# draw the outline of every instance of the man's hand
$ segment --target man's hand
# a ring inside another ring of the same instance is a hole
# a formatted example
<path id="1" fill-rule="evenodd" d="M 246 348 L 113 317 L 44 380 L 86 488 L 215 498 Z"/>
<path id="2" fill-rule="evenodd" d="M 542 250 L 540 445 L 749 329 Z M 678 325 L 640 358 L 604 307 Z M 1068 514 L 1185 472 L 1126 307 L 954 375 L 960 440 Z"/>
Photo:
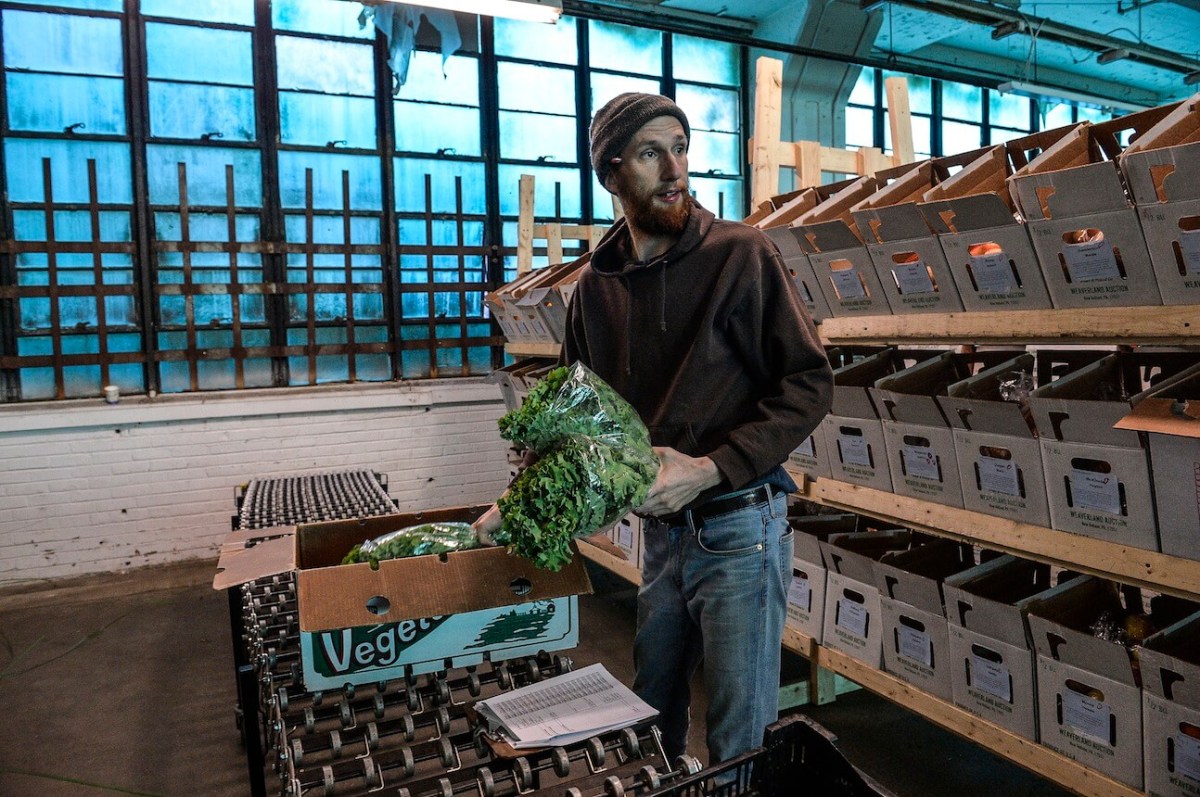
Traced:
<path id="1" fill-rule="evenodd" d="M 654 450 L 660 460 L 660 468 L 657 476 L 647 495 L 647 500 L 636 510 L 641 514 L 661 516 L 678 511 L 694 499 L 702 492 L 721 483 L 722 476 L 715 463 L 707 457 L 691 457 L 671 448 L 655 446 Z"/>
<path id="2" fill-rule="evenodd" d="M 494 504 L 472 524 L 476 537 L 481 545 L 490 546 L 497 545 L 492 536 L 501 526 L 502 520 L 498 505 Z"/>

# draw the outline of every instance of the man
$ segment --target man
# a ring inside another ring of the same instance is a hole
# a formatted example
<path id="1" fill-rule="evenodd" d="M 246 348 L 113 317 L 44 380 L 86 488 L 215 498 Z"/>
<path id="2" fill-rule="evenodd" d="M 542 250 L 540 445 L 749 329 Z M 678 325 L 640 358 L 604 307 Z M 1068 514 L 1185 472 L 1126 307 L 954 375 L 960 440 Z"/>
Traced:
<path id="1" fill-rule="evenodd" d="M 832 390 L 831 370 L 804 306 L 776 248 L 764 234 L 741 223 L 718 220 L 689 195 L 687 159 L 690 127 L 684 112 L 667 97 L 629 92 L 613 99 L 596 113 L 591 126 L 591 163 L 602 185 L 620 198 L 625 214 L 600 241 L 570 303 L 562 360 L 582 361 L 632 404 L 648 427 L 662 467 L 642 507 L 644 564 L 638 599 L 634 692 L 657 710 L 669 761 L 686 751 L 691 677 L 703 658 L 708 698 L 707 737 L 710 764 L 726 760 L 762 743 L 764 727 L 777 718 L 780 650 L 793 548 L 786 517 L 787 494 L 797 488 L 780 465 L 828 413 Z"/>

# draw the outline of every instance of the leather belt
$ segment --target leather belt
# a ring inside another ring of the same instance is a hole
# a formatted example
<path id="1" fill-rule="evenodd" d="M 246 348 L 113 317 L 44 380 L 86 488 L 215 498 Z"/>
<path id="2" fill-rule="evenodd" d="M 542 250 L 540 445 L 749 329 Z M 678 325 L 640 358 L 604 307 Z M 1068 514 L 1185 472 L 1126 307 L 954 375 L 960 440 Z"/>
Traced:
<path id="1" fill-rule="evenodd" d="M 762 485 L 756 488 L 742 492 L 732 496 L 712 500 L 689 510 L 684 510 L 665 516 L 659 516 L 655 518 L 661 522 L 671 525 L 686 525 L 688 512 L 692 514 L 693 523 L 700 525 L 707 519 L 731 512 L 752 507 L 769 501 L 771 497 L 770 488 L 766 485 Z"/>

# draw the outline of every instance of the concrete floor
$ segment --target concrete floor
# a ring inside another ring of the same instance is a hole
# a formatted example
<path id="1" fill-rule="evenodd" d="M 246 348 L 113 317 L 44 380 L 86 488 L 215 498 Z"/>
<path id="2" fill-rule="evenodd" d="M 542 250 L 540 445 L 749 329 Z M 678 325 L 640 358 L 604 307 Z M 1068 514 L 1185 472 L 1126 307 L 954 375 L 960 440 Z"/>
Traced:
<path id="1" fill-rule="evenodd" d="M 123 577 L 107 577 L 52 591 L 0 597 L 0 791 L 4 797 L 88 797 L 103 795 L 199 795 L 221 797 L 248 794 L 246 762 L 234 718 L 235 696 L 227 599 L 210 588 L 211 566 L 201 563 Z M 833 704 L 803 710 L 839 737 L 839 746 L 852 761 L 901 797 L 937 797 L 944 795 L 983 797 L 1058 797 L 1067 793 L 886 701 L 862 690 L 839 697 Z M 582 640 L 572 656 L 578 666 L 602 661 L 621 681 L 631 682 L 632 588 L 620 580 L 595 571 L 596 595 L 581 598 Z M 692 753 L 703 753 L 703 721 L 693 724 Z M 803 675 L 808 663 L 791 657 L 784 667 L 788 677 Z M 703 719 L 703 705 L 694 714 Z"/>

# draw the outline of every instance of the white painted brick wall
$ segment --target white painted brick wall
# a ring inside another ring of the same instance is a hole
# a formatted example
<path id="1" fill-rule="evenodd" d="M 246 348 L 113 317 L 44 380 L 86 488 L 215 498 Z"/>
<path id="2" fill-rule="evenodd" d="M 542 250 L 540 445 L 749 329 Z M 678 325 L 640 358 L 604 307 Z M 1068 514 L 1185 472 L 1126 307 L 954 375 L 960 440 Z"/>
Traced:
<path id="1" fill-rule="evenodd" d="M 498 388 L 479 379 L 424 382 L 147 399 L 138 396 L 111 407 L 95 401 L 0 407 L 0 587 L 200 558 L 213 558 L 235 512 L 235 488 L 254 478 L 347 469 L 369 469 L 385 474 L 400 511 L 491 502 L 510 479 L 505 443 L 498 435 L 496 421 L 505 412 Z"/>

